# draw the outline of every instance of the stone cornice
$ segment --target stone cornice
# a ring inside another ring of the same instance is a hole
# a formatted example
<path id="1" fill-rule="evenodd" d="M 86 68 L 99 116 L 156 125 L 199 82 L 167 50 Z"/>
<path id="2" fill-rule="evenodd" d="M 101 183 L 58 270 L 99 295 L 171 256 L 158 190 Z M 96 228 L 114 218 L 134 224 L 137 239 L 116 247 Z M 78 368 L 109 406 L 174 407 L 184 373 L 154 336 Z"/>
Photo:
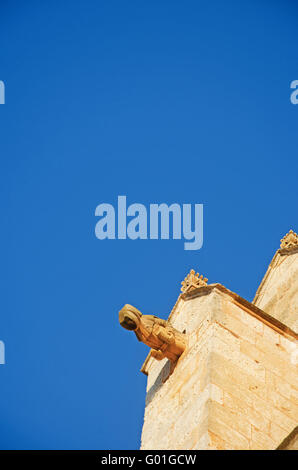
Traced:
<path id="1" fill-rule="evenodd" d="M 208 295 L 215 290 L 217 290 L 230 297 L 235 304 L 239 305 L 249 314 L 253 316 L 282 335 L 294 340 L 298 340 L 298 335 L 294 331 L 284 324 L 265 312 L 255 305 L 228 289 L 224 286 L 218 283 L 215 283 L 194 289 L 189 292 L 180 294 L 167 320 L 170 322 L 178 307 L 182 301 L 187 301 L 203 295 Z M 141 368 L 141 372 L 147 375 L 147 366 L 151 356 L 151 351 L 150 351 Z"/>

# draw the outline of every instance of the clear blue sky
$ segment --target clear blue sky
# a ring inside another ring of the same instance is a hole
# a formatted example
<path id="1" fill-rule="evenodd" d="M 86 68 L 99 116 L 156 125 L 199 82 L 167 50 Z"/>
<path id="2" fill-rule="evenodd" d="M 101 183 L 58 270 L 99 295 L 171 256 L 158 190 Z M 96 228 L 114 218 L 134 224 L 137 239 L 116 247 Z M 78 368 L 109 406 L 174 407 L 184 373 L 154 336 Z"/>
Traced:
<path id="1" fill-rule="evenodd" d="M 297 141 L 298 107 L 290 103 L 290 82 L 298 78 L 298 4 L 294 1 L 119 1 L 4 1 L 0 2 L 0 79 L 6 84 L 6 105 L 0 105 L 1 257 L 0 340 L 5 342 L 7 364 L 0 366 L 0 447 L 6 449 L 131 449 L 139 447 L 144 408 L 146 378 L 139 370 L 149 349 L 118 325 L 118 310 L 128 301 L 145 312 L 167 317 L 179 293 L 180 283 L 192 266 L 214 282 L 219 282 L 251 301 L 280 239 L 290 228 L 297 229 Z M 204 245 L 200 251 L 184 251 L 182 241 L 144 240 L 99 241 L 94 234 L 96 206 L 103 202 L 116 203 L 117 195 L 127 195 L 128 203 L 204 203 Z"/>

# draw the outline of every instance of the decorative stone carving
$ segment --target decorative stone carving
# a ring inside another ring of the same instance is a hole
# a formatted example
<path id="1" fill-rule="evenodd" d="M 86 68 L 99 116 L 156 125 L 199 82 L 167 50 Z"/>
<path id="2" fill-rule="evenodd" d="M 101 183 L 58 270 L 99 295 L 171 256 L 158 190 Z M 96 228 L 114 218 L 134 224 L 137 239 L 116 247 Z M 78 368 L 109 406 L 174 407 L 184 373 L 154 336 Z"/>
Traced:
<path id="1" fill-rule="evenodd" d="M 282 249 L 287 248 L 298 247 L 298 235 L 292 230 L 291 230 L 281 239 L 281 243 L 280 248 Z"/>
<path id="2" fill-rule="evenodd" d="M 200 287 L 206 286 L 207 284 L 208 279 L 203 277 L 203 275 L 199 275 L 199 273 L 194 273 L 196 272 L 192 269 L 181 284 L 182 284 L 181 291 L 184 293 L 191 291 Z"/>
<path id="3" fill-rule="evenodd" d="M 171 326 L 168 321 L 159 318 L 153 315 L 144 315 L 137 309 L 131 305 L 127 304 L 119 311 L 119 321 L 121 326 L 126 329 L 134 332 L 139 341 L 141 341 L 152 348 L 151 355 L 158 360 L 160 360 L 166 357 L 171 361 L 175 362 L 185 350 L 188 337 Z"/>

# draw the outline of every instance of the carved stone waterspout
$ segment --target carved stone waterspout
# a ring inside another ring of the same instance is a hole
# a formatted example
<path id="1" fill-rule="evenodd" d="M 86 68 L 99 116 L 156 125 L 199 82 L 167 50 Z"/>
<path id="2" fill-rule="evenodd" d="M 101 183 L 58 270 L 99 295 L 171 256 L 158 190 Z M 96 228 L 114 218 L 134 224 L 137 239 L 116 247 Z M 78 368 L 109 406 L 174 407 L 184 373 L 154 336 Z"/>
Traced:
<path id="1" fill-rule="evenodd" d="M 174 328 L 168 322 L 153 315 L 144 315 L 137 309 L 131 305 L 127 304 L 119 311 L 119 321 L 121 326 L 126 329 L 134 332 L 139 341 L 141 341 L 152 348 L 151 354 L 158 360 L 160 360 L 166 357 L 173 362 L 177 361 L 177 360 L 186 348 L 187 336 Z"/>

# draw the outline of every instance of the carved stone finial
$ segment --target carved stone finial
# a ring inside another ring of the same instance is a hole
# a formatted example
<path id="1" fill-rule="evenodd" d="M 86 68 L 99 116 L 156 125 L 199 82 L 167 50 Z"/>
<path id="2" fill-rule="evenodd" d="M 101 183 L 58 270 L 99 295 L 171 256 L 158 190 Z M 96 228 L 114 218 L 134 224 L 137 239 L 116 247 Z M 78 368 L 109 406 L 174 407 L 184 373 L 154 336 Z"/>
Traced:
<path id="1" fill-rule="evenodd" d="M 281 240 L 280 248 L 283 248 L 281 249 L 287 248 L 298 247 L 298 235 L 292 230 L 290 230 Z"/>
<path id="2" fill-rule="evenodd" d="M 184 294 L 185 293 L 189 292 L 197 288 L 202 287 L 207 285 L 207 283 L 208 279 L 203 277 L 203 275 L 199 275 L 199 273 L 194 273 L 196 272 L 192 269 L 188 275 L 186 277 L 181 283 L 182 285 L 181 290 Z"/>
<path id="3" fill-rule="evenodd" d="M 186 348 L 186 335 L 180 332 L 170 325 L 168 321 L 159 318 L 153 315 L 144 315 L 137 309 L 131 305 L 127 304 L 119 311 L 119 321 L 121 326 L 126 329 L 134 331 L 139 341 L 143 342 L 152 348 L 151 355 L 158 360 L 160 360 L 166 357 L 173 362 L 177 361 L 177 360 Z"/>

